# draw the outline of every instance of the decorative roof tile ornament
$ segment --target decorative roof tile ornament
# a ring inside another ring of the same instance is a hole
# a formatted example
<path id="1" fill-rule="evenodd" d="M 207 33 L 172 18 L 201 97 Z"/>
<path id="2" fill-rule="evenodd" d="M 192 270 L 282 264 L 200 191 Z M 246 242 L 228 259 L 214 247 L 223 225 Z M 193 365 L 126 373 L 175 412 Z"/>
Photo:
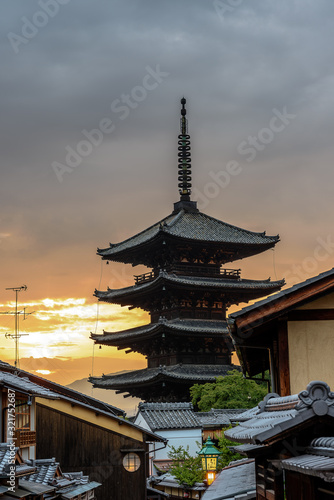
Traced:
<path id="1" fill-rule="evenodd" d="M 330 407 L 334 405 L 334 392 L 331 391 L 327 383 L 320 381 L 312 381 L 305 390 L 299 393 L 300 403 L 296 406 L 296 410 L 300 410 L 311 407 L 316 415 L 321 416 L 327 415 Z"/>

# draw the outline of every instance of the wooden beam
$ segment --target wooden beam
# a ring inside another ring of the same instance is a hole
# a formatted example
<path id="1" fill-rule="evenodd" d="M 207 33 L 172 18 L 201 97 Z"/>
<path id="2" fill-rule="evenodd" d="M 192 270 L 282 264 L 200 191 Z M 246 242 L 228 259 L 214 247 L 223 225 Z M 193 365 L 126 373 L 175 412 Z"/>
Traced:
<path id="1" fill-rule="evenodd" d="M 303 310 L 296 310 L 288 312 L 288 321 L 313 321 L 330 320 L 334 320 L 334 309 L 305 309 Z"/>
<path id="2" fill-rule="evenodd" d="M 282 297 L 276 301 L 269 302 L 257 307 L 244 316 L 235 320 L 235 327 L 239 330 L 244 330 L 245 333 L 249 329 L 252 333 L 259 326 L 272 319 L 273 319 L 281 314 L 285 314 L 294 307 L 299 307 L 302 303 L 314 300 L 319 295 L 323 295 L 332 291 L 334 286 L 332 275 L 324 281 L 307 286 Z"/>
<path id="3" fill-rule="evenodd" d="M 288 337 L 287 320 L 283 320 L 277 322 L 278 328 L 278 374 L 279 386 L 278 391 L 281 397 L 283 397 L 291 394 L 290 381 L 289 360 Z"/>

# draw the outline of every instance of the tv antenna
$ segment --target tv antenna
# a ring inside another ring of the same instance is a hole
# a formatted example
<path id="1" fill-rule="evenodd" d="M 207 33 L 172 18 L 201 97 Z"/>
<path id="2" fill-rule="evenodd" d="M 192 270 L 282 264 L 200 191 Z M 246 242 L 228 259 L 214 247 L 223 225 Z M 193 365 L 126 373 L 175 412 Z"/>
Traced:
<path id="1" fill-rule="evenodd" d="M 15 292 L 15 312 L 10 311 L 1 313 L 2 314 L 15 315 L 15 330 L 13 334 L 8 333 L 4 334 L 7 339 L 13 339 L 15 342 L 15 357 L 14 366 L 19 369 L 19 339 L 24 336 L 29 334 L 19 334 L 19 315 L 23 313 L 23 320 L 27 319 L 27 317 L 35 312 L 26 313 L 26 308 L 18 312 L 18 293 L 22 291 L 27 291 L 27 285 L 21 285 L 23 286 L 5 288 L 7 290 L 11 290 Z"/>

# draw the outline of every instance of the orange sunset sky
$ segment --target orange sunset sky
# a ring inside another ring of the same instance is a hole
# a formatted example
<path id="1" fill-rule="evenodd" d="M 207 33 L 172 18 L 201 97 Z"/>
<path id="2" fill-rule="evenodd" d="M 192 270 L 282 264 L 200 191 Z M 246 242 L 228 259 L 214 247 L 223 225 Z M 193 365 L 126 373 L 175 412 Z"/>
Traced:
<path id="1" fill-rule="evenodd" d="M 0 119 L 0 359 L 14 363 L 14 341 L 5 335 L 14 331 L 14 312 L 15 293 L 5 288 L 27 285 L 27 290 L 19 293 L 19 311 L 34 312 L 25 319 L 20 315 L 20 367 L 65 385 L 87 376 L 146 367 L 143 357 L 106 347 L 93 349 L 90 332 L 114 331 L 143 324 L 149 320 L 144 312 L 96 302 L 93 290 L 131 286 L 134 275 L 146 271 L 126 265 L 102 263 L 95 250 L 125 239 L 170 214 L 177 199 L 177 136 L 179 132 L 180 98 L 185 94 L 192 145 L 193 199 L 198 201 L 201 212 L 252 231 L 266 231 L 268 235 L 281 234 L 276 249 L 225 267 L 242 268 L 242 278 L 285 279 L 288 287 L 334 266 L 333 204 L 334 110 L 332 2 L 309 2 L 285 0 L 278 2 L 242 2 L 222 17 L 212 2 L 191 1 L 95 2 L 73 0 L 59 9 L 59 13 L 25 42 L 14 46 L 9 33 L 23 34 L 22 17 L 33 19 L 38 4 L 21 0 L 7 3 L 0 25 L 4 34 L 0 42 L 2 65 L 0 80 L 2 108 Z M 113 123 L 112 132 L 98 134 L 103 119 Z M 67 152 L 82 151 L 80 158 L 68 160 Z M 81 146 L 93 129 L 92 145 Z M 61 175 L 55 171 L 55 163 L 66 166 Z"/>

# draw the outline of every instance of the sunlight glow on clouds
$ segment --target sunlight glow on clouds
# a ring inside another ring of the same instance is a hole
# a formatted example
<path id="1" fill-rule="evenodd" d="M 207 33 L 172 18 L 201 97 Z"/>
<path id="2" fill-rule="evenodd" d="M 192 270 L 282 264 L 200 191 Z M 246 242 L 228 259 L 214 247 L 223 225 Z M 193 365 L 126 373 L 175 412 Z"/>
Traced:
<path id="1" fill-rule="evenodd" d="M 72 359 L 92 356 L 93 348 L 93 342 L 90 338 L 90 332 L 102 333 L 104 329 L 108 331 L 115 331 L 133 327 L 148 322 L 147 315 L 139 310 L 128 311 L 128 309 L 108 304 L 99 304 L 99 315 L 100 319 L 97 324 L 97 304 L 89 303 L 83 298 L 53 299 L 46 298 L 38 301 L 19 303 L 19 311 L 23 313 L 24 307 L 27 313 L 34 311 L 24 322 L 22 313 L 19 317 L 19 331 L 22 336 L 19 342 L 20 357 L 36 358 L 52 358 L 66 356 Z M 0 334 L 13 333 L 14 329 L 14 314 L 6 315 L 0 314 Z M 14 341 L 2 335 L 0 339 L 0 348 L 6 348 L 6 359 L 12 359 L 14 354 Z M 116 357 L 125 356 L 124 351 L 118 351 L 114 348 L 106 347 L 103 355 L 114 355 L 116 350 Z M 16 303 L 13 301 L 0 305 L 0 312 L 7 310 L 14 312 Z"/>

